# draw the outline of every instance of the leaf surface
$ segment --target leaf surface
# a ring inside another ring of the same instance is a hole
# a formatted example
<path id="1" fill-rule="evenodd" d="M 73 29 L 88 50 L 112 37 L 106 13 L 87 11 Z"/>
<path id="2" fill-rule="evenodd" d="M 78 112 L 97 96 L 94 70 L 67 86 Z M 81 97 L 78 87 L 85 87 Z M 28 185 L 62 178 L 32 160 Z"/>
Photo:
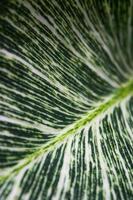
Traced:
<path id="1" fill-rule="evenodd" d="M 0 200 L 76 200 L 125 199 L 130 200 L 133 196 L 133 124 L 133 64 L 132 60 L 133 44 L 132 40 L 133 34 L 133 1 L 83 0 L 70 0 L 66 1 L 60 0 L 14 0 L 11 0 L 0 3 L 0 120 Z"/>

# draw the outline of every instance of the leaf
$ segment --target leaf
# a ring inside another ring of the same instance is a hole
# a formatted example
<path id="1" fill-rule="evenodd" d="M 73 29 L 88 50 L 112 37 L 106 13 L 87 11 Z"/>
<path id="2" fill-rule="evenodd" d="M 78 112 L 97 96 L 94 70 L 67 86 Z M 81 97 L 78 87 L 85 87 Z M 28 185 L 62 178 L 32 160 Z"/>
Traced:
<path id="1" fill-rule="evenodd" d="M 0 124 L 0 200 L 6 200 L 76 200 L 117 199 L 130 200 L 133 196 L 133 133 L 133 64 L 132 60 L 133 44 L 132 40 L 133 34 L 133 1 L 107 0 L 70 0 L 66 1 L 60 0 L 22 0 L 9 0 L 0 2 Z"/>

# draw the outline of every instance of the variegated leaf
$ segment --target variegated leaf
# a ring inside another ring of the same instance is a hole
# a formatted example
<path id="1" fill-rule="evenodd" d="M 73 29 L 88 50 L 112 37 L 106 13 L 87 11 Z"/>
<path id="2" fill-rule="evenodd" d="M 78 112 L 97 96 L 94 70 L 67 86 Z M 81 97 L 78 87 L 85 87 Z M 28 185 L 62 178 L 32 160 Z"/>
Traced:
<path id="1" fill-rule="evenodd" d="M 6 0 L 0 2 L 0 200 L 98 200 L 102 199 L 111 200 L 129 200 L 133 199 L 133 79 L 133 60 L 132 56 L 133 48 L 133 0 L 31 0 Z"/>

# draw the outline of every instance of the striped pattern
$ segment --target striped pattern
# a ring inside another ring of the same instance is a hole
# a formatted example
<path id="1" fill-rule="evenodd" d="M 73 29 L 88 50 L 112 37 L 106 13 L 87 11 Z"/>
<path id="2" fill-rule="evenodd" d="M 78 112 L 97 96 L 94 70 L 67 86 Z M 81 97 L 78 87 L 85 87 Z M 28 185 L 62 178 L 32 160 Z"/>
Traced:
<path id="1" fill-rule="evenodd" d="M 94 200 L 103 199 L 110 200 L 125 199 L 130 200 L 133 196 L 133 112 L 133 64 L 132 60 L 133 44 L 132 40 L 133 34 L 133 0 L 104 0 L 100 1 L 96 0 L 33 0 L 9 0 L 4 2 L 0 2 L 0 200 L 65 200 Z"/>

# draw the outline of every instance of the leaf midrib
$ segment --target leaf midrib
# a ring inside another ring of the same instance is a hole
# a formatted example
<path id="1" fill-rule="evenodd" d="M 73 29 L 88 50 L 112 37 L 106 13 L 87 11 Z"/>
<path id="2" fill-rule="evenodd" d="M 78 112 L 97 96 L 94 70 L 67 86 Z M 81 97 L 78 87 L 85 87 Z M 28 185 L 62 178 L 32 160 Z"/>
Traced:
<path id="1" fill-rule="evenodd" d="M 77 132 L 77 131 L 81 129 L 87 124 L 93 120 L 100 115 L 104 113 L 110 108 L 114 106 L 119 103 L 127 97 L 133 95 L 133 80 L 129 80 L 126 84 L 122 85 L 121 87 L 114 91 L 113 95 L 110 98 L 110 99 L 101 104 L 96 108 L 89 112 L 80 119 L 75 122 L 66 130 L 64 131 L 63 129 L 63 133 L 60 134 L 54 138 L 49 142 L 39 148 L 33 153 L 28 156 L 24 159 L 22 164 L 18 165 L 17 165 L 6 175 L 0 177 L 0 182 L 2 182 L 8 178 L 18 173 L 25 167 L 32 162 L 41 156 L 45 153 L 52 150 L 58 145 L 62 143 L 65 139 Z"/>

